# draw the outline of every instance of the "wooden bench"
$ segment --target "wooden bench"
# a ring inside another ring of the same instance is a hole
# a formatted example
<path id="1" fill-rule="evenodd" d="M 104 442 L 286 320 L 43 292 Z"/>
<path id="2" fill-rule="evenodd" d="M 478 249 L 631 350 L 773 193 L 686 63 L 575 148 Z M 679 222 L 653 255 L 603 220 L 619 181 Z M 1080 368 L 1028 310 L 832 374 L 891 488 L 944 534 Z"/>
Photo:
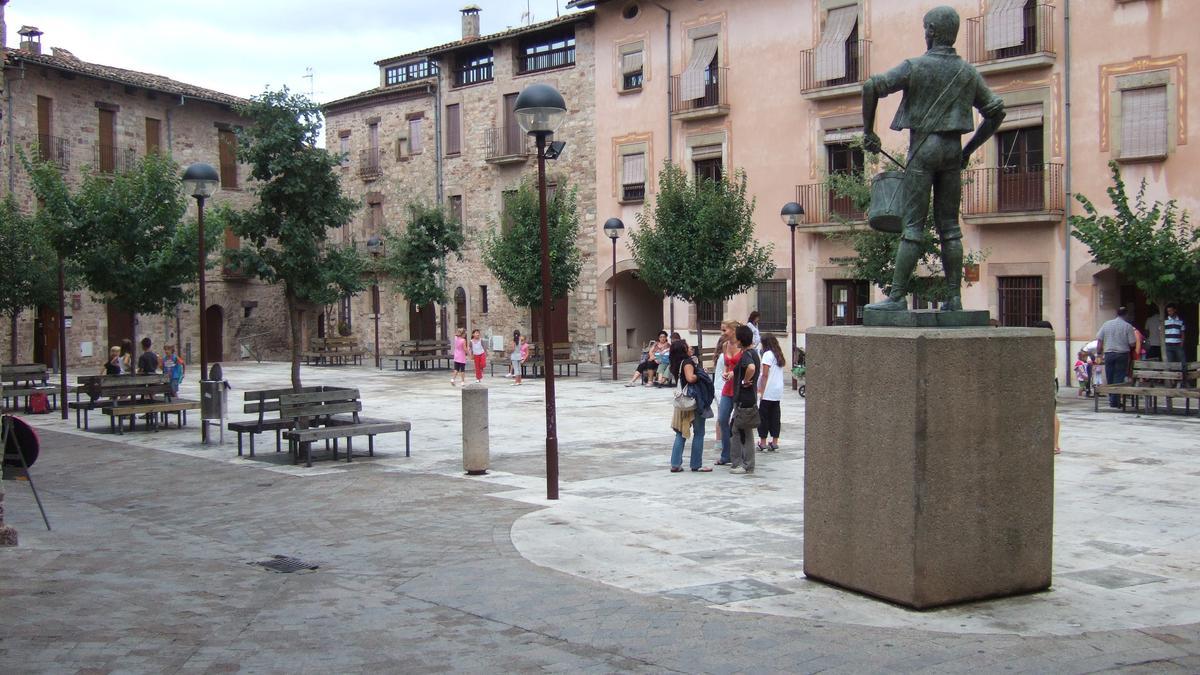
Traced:
<path id="1" fill-rule="evenodd" d="M 130 375 L 126 376 L 85 376 L 79 378 L 82 391 L 88 394 L 90 400 L 84 404 L 76 406 L 77 414 L 81 411 L 85 414 L 84 428 L 87 428 L 86 415 L 88 411 L 97 408 L 110 417 L 110 429 L 114 429 L 118 434 L 124 434 L 125 420 L 129 420 L 129 430 L 135 429 L 137 416 L 142 415 L 151 429 L 157 431 L 160 425 L 160 418 L 165 427 L 171 413 L 176 415 L 178 428 L 186 425 L 186 412 L 200 408 L 200 402 L 175 398 L 168 377 L 164 375 Z"/>
<path id="2" fill-rule="evenodd" d="M 453 357 L 451 350 L 446 344 L 439 340 L 419 340 L 415 341 L 407 341 L 400 343 L 398 353 L 384 357 L 393 362 L 395 370 L 414 370 L 437 369 L 444 367 L 448 369 L 452 367 Z"/>
<path id="3" fill-rule="evenodd" d="M 1127 410 L 1126 399 L 1132 398 L 1132 411 L 1150 414 L 1158 412 L 1158 399 L 1166 398 L 1168 411 L 1173 409 L 1172 399 L 1180 398 L 1184 399 L 1184 415 L 1190 415 L 1190 403 L 1192 399 L 1200 400 L 1200 390 L 1194 385 L 1200 376 L 1200 362 L 1181 363 L 1177 362 L 1139 361 L 1134 363 L 1131 382 L 1127 383 L 1096 385 L 1093 410 L 1098 412 L 1100 399 L 1109 394 L 1120 396 L 1120 409 Z M 1181 382 L 1191 386 L 1180 386 Z"/>
<path id="4" fill-rule="evenodd" d="M 349 364 L 361 365 L 367 352 L 359 346 L 357 339 L 348 337 L 315 338 L 311 341 L 310 350 L 302 353 L 302 357 L 308 365 L 326 365 L 337 366 Z"/>
<path id="5" fill-rule="evenodd" d="M 52 409 L 57 408 L 58 400 L 58 388 L 48 383 L 48 373 L 44 364 L 11 364 L 9 365 L 0 365 L 0 384 L 3 388 L 4 407 L 7 408 L 9 399 L 13 399 L 15 405 L 19 405 L 20 399 L 25 398 L 25 409 L 30 411 L 32 395 L 43 393 L 50 399 Z"/>
<path id="6" fill-rule="evenodd" d="M 572 347 L 570 342 L 554 342 L 553 347 L 554 364 L 557 376 L 571 376 L 571 368 L 575 370 L 574 374 L 578 376 L 578 367 L 582 360 L 572 358 Z M 535 377 L 544 375 L 544 364 L 545 360 L 542 353 L 540 344 L 531 344 L 531 350 L 530 357 L 524 365 L 522 376 L 524 377 L 524 368 L 529 368 Z"/>
<path id="7" fill-rule="evenodd" d="M 69 409 L 75 410 L 77 428 L 89 429 L 88 415 L 90 411 L 104 408 L 123 398 L 131 400 L 139 396 L 149 395 L 146 388 L 167 380 L 165 375 L 92 375 L 77 377 L 76 400 L 67 404 Z M 84 395 L 88 400 L 81 400 Z"/>
<path id="8" fill-rule="evenodd" d="M 331 440 L 334 459 L 338 456 L 340 439 L 346 439 L 346 461 L 351 462 L 353 453 L 353 437 L 368 436 L 369 455 L 373 457 L 373 440 L 375 435 L 403 431 L 406 439 L 406 457 L 410 456 L 410 438 L 411 424 L 406 421 L 377 420 L 360 418 L 362 406 L 357 389 L 339 389 L 330 391 L 280 394 L 280 418 L 295 421 L 298 428 L 301 418 L 306 418 L 312 427 L 288 429 L 281 434 L 288 440 L 294 463 L 298 461 L 300 452 L 304 453 L 306 467 L 312 467 L 311 444 L 317 441 L 324 441 L 328 450 Z"/>
<path id="9" fill-rule="evenodd" d="M 276 439 L 276 452 L 281 452 L 281 432 L 292 428 L 295 424 L 295 419 L 278 417 L 267 417 L 266 413 L 278 413 L 280 409 L 280 397 L 285 394 L 318 392 L 333 388 L 328 387 L 315 386 L 304 387 L 297 391 L 291 388 L 267 390 L 249 391 L 244 394 L 244 412 L 250 414 L 258 414 L 256 419 L 228 422 L 227 429 L 237 433 L 238 443 L 238 456 L 243 456 L 243 443 L 242 434 L 249 433 L 249 457 L 255 457 L 255 436 L 265 431 L 275 431 Z"/>

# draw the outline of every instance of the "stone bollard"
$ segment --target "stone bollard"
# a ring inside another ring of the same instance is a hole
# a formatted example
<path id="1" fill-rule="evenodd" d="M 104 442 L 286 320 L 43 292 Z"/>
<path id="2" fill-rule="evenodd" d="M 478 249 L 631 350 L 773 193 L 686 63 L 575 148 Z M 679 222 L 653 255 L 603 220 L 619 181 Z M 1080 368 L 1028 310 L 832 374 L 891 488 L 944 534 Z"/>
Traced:
<path id="1" fill-rule="evenodd" d="M 480 384 L 470 384 L 462 388 L 462 419 L 463 463 L 465 472 L 469 475 L 485 475 L 489 465 L 489 454 L 490 450 L 488 412 L 488 388 Z"/>
<path id="2" fill-rule="evenodd" d="M 14 546 L 18 545 L 18 536 L 16 530 L 10 527 L 5 526 L 4 521 L 4 493 L 0 490 L 0 546 Z"/>

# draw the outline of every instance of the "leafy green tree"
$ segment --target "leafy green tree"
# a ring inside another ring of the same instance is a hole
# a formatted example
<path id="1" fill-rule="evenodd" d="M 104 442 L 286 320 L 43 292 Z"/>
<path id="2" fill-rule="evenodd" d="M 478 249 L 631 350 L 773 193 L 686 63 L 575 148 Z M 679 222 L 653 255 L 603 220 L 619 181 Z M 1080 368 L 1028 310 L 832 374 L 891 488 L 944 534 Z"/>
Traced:
<path id="1" fill-rule="evenodd" d="M 328 242 L 330 232 L 347 224 L 358 205 L 342 194 L 337 172 L 341 160 L 315 144 L 322 124 L 319 108 L 307 98 L 284 90 L 266 91 L 237 109 L 250 123 L 239 132 L 238 158 L 249 165 L 257 202 L 247 210 L 219 209 L 215 219 L 221 226 L 228 226 L 243 241 L 240 249 L 225 252 L 229 262 L 250 275 L 282 287 L 288 312 L 291 340 L 291 386 L 301 388 L 300 363 L 303 315 L 307 308 L 335 303 L 342 297 L 364 290 L 364 260 L 352 245 L 338 246 Z"/>
<path id="2" fill-rule="evenodd" d="M 0 312 L 9 316 L 11 329 L 10 360 L 15 364 L 18 359 L 18 317 L 23 310 L 41 305 L 51 305 L 57 303 L 57 257 L 44 231 L 39 228 L 36 219 L 22 212 L 10 193 L 0 203 L 0 251 L 4 251 L 8 262 L 0 266 Z"/>
<path id="3" fill-rule="evenodd" d="M 828 236 L 847 243 L 857 253 L 854 257 L 841 262 L 850 277 L 869 281 L 885 293 L 889 292 L 894 279 L 896 254 L 900 240 L 899 234 L 881 232 L 865 227 L 854 227 Z M 916 297 L 929 302 L 944 302 L 950 298 L 951 290 L 946 282 L 931 207 L 927 218 L 920 250 L 921 256 L 907 287 Z M 875 174 L 880 164 L 879 155 L 867 153 L 865 172 L 833 174 L 826 178 L 825 185 L 833 194 L 850 199 L 856 211 L 866 213 L 870 205 L 870 181 L 866 176 Z M 986 252 L 969 250 L 964 252 L 963 267 L 977 265 L 988 257 Z M 832 218 L 849 226 L 848 218 L 834 213 Z M 856 139 L 853 143 L 861 146 L 861 139 Z M 892 152 L 895 157 L 903 153 Z"/>
<path id="4" fill-rule="evenodd" d="M 484 263 L 496 278 L 505 294 L 518 307 L 541 307 L 542 293 L 540 254 L 540 221 L 538 192 L 535 178 L 527 178 L 505 202 L 503 216 L 505 223 L 498 229 L 485 233 L 481 245 Z M 577 245 L 579 230 L 576 190 L 561 178 L 552 199 L 547 201 L 547 215 L 551 277 L 551 297 L 563 298 L 577 286 L 584 259 Z"/>
<path id="5" fill-rule="evenodd" d="M 1102 215 L 1086 195 L 1076 194 L 1076 198 L 1082 205 L 1086 215 L 1071 216 L 1072 235 L 1086 245 L 1097 263 L 1108 266 L 1136 285 L 1159 310 L 1159 317 L 1165 317 L 1165 305 L 1170 301 L 1200 297 L 1200 231 L 1190 226 L 1187 212 L 1179 210 L 1174 199 L 1164 203 L 1157 200 L 1147 207 L 1145 178 L 1131 203 L 1117 162 L 1109 162 L 1113 183 L 1106 191 L 1115 211 L 1114 215 Z"/>
<path id="6" fill-rule="evenodd" d="M 100 300 L 133 314 L 164 314 L 191 298 L 197 274 L 198 227 L 194 221 L 183 222 L 187 203 L 181 189 L 179 166 L 163 155 L 151 154 L 140 159 L 130 170 L 116 174 L 88 173 L 77 190 L 72 191 L 57 168 L 47 162 L 32 163 L 22 158 L 31 176 L 35 193 L 44 205 L 37 217 L 55 250 L 67 260 L 81 281 Z M 219 231 L 206 232 L 206 246 L 216 247 Z M 127 337 L 136 343 L 134 334 Z"/>
<path id="7" fill-rule="evenodd" d="M 412 201 L 408 206 L 410 220 L 405 230 L 400 234 L 385 232 L 388 254 L 380 262 L 378 271 L 389 275 L 394 281 L 395 288 L 411 302 L 421 306 L 431 303 L 442 305 L 442 334 L 446 339 L 445 308 L 446 301 L 445 282 L 447 263 L 452 254 L 461 260 L 465 241 L 462 225 L 448 214 L 445 208 Z"/>
<path id="8" fill-rule="evenodd" d="M 755 239 L 753 215 L 755 200 L 747 197 L 747 179 L 743 172 L 723 176 L 717 181 L 702 177 L 693 180 L 678 166 L 667 162 L 659 174 L 659 189 L 652 208 L 645 209 L 636 216 L 640 227 L 630 234 L 632 252 L 642 277 L 649 287 L 687 302 L 721 302 L 771 278 L 776 269 L 771 260 L 773 246 L 761 246 Z M 702 345 L 702 334 L 697 324 L 698 342 Z"/>

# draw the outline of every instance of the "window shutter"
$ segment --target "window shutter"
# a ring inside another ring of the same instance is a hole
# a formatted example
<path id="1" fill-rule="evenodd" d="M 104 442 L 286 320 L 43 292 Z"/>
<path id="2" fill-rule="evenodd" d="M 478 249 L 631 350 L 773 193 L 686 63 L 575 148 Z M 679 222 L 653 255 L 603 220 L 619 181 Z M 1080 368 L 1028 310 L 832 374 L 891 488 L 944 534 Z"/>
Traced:
<path id="1" fill-rule="evenodd" d="M 693 43 L 692 57 L 680 79 L 680 100 L 690 100 L 701 98 L 705 95 L 705 80 L 704 73 L 716 55 L 718 44 L 718 38 L 713 36 L 696 39 Z"/>
<path id="2" fill-rule="evenodd" d="M 459 154 L 461 151 L 461 129 L 460 108 L 459 104 L 449 104 L 446 109 L 446 123 L 447 127 L 446 131 L 447 143 L 446 154 Z"/>
<path id="3" fill-rule="evenodd" d="M 1167 108 L 1167 94 L 1165 85 L 1140 89 L 1125 90 L 1121 92 L 1122 119 L 1121 142 L 1121 157 L 1128 158 L 1166 156 L 1168 147 L 1167 138 L 1168 123 Z"/>
<path id="4" fill-rule="evenodd" d="M 410 154 L 416 154 L 422 152 L 421 139 L 421 118 L 410 119 L 408 123 L 409 130 L 408 141 Z"/>
<path id="5" fill-rule="evenodd" d="M 1043 125 L 1043 103 L 1009 107 L 1005 108 L 1005 117 L 1000 129 L 1005 130 Z"/>
<path id="6" fill-rule="evenodd" d="M 993 0 L 984 20 L 985 42 L 985 50 L 994 51 L 1023 44 L 1024 38 L 1024 10 L 1025 0 Z"/>
<path id="7" fill-rule="evenodd" d="M 859 6 L 854 5 L 835 9 L 829 11 L 824 31 L 815 51 L 814 79 L 818 81 L 827 81 L 843 78 L 846 74 L 846 43 L 857 22 Z"/>
<path id="8" fill-rule="evenodd" d="M 221 188 L 238 188 L 236 151 L 237 143 L 235 132 L 228 130 L 218 130 L 219 161 Z"/>
<path id="9" fill-rule="evenodd" d="M 631 75 L 643 71 L 643 52 L 639 47 L 638 51 L 622 54 L 622 75 Z"/>
<path id="10" fill-rule="evenodd" d="M 628 154 L 623 156 L 622 184 L 625 186 L 636 185 L 642 185 L 646 182 L 645 161 L 645 153 L 637 153 L 635 154 Z"/>

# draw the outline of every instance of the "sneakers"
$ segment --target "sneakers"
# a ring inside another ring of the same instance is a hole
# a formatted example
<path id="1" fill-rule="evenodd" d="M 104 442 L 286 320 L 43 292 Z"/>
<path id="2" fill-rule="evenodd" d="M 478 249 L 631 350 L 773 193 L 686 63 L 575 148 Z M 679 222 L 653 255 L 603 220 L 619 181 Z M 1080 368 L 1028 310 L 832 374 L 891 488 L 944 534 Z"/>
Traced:
<path id="1" fill-rule="evenodd" d="M 746 474 L 747 470 L 743 467 L 739 466 L 730 470 L 730 474 Z"/>
<path id="2" fill-rule="evenodd" d="M 451 379 L 450 382 L 452 386 L 458 386 L 456 385 L 456 381 L 455 379 Z"/>
<path id="3" fill-rule="evenodd" d="M 511 373 L 507 373 L 503 376 L 506 378 L 513 378 L 515 374 Z"/>
<path id="4" fill-rule="evenodd" d="M 774 452 L 778 451 L 778 446 L 774 442 L 770 442 L 767 446 L 767 450 L 770 452 Z"/>

